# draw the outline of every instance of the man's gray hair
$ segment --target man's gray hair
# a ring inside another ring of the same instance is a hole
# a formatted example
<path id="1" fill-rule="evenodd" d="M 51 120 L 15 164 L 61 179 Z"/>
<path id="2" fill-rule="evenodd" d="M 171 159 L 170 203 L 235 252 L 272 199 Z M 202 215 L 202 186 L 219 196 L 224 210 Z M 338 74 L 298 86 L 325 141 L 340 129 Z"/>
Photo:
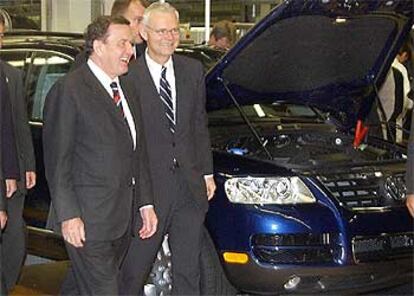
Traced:
<path id="1" fill-rule="evenodd" d="M 143 22 L 144 26 L 149 24 L 149 20 L 152 14 L 156 12 L 165 13 L 174 13 L 176 16 L 178 23 L 179 21 L 179 12 L 170 4 L 166 2 L 162 2 L 158 1 L 153 3 L 145 9 L 145 11 L 143 17 Z"/>

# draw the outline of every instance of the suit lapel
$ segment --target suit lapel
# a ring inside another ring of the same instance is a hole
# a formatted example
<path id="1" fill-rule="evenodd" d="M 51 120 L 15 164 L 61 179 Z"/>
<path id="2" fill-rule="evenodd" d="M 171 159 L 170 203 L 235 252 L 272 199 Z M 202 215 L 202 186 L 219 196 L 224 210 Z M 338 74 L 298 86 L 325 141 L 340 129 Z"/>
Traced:
<path id="1" fill-rule="evenodd" d="M 181 64 L 179 58 L 178 60 L 174 54 L 173 57 L 173 63 L 175 79 L 176 87 L 176 130 L 179 131 L 180 129 L 180 125 L 185 121 L 185 117 L 187 113 L 185 110 L 186 105 L 185 98 L 188 98 L 188 87 L 186 87 L 185 75 L 187 74 L 185 70 L 183 65 Z"/>
<path id="2" fill-rule="evenodd" d="M 99 104 L 103 106 L 103 107 L 110 116 L 123 127 L 122 129 L 128 136 L 128 138 L 132 140 L 130 134 L 129 128 L 127 125 L 123 116 L 116 107 L 111 97 L 106 90 L 92 72 L 86 64 L 81 67 L 84 67 L 82 72 L 84 76 L 84 80 L 86 84 L 89 88 L 95 95 L 89 97 L 92 99 L 97 100 Z"/>
<path id="3" fill-rule="evenodd" d="M 84 80 L 86 84 L 90 89 L 97 96 L 92 96 L 92 98 L 99 101 L 104 107 L 107 112 L 121 122 L 124 123 L 124 119 L 121 114 L 117 109 L 114 103 L 112 98 L 105 89 L 86 64 L 85 63 L 83 74 L 85 79 Z"/>

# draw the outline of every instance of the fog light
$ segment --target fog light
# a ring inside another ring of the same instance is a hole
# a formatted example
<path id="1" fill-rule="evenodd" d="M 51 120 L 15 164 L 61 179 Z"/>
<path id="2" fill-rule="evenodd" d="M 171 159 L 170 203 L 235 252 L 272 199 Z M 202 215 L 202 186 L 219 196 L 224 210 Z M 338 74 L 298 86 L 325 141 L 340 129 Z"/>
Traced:
<path id="1" fill-rule="evenodd" d="M 228 263 L 245 264 L 248 262 L 248 255 L 244 253 L 226 252 L 224 252 L 223 255 L 224 260 Z"/>
<path id="2" fill-rule="evenodd" d="M 299 284 L 301 280 L 301 278 L 297 276 L 293 276 L 284 284 L 284 288 L 287 290 L 291 290 L 296 289 Z"/>

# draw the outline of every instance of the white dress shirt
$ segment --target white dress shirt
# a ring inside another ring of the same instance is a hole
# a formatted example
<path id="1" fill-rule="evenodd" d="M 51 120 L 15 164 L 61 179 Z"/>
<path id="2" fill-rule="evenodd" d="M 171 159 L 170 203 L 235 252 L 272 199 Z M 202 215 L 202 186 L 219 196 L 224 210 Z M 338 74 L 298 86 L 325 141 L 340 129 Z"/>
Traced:
<path id="1" fill-rule="evenodd" d="M 162 67 L 166 66 L 166 79 L 170 85 L 171 91 L 172 100 L 174 112 L 175 124 L 177 124 L 176 107 L 177 107 L 176 98 L 176 85 L 175 76 L 172 57 L 169 58 L 167 62 L 163 65 L 161 65 L 156 62 L 150 57 L 148 53 L 148 48 L 145 51 L 146 60 L 148 68 L 149 68 L 150 74 L 159 94 L 160 92 L 160 82 Z"/>
<path id="2" fill-rule="evenodd" d="M 92 72 L 96 77 L 108 93 L 112 99 L 113 95 L 113 91 L 110 85 L 112 82 L 116 82 L 118 86 L 119 93 L 121 98 L 121 102 L 124 115 L 129 127 L 133 142 L 133 149 L 136 150 L 136 130 L 133 116 L 130 109 L 127 101 L 122 90 L 118 77 L 112 80 L 103 70 L 90 59 L 89 58 L 87 63 Z"/>

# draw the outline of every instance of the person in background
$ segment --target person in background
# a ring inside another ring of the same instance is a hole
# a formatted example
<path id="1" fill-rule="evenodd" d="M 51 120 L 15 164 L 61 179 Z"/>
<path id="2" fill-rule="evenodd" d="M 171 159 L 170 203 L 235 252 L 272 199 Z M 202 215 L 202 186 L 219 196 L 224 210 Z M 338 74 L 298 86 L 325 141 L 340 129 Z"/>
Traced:
<path id="1" fill-rule="evenodd" d="M 2 65 L 0 63 L 0 295 L 7 295 L 6 276 L 8 272 L 4 265 L 5 260 L 3 252 L 3 231 L 7 226 L 8 216 L 8 203 L 7 199 L 12 197 L 17 188 L 16 182 L 19 178 L 19 170 L 16 145 L 13 122 L 12 112 L 6 76 L 5 76 Z M 4 34 L 0 34 L 0 38 L 1 40 Z"/>
<path id="2" fill-rule="evenodd" d="M 146 44 L 141 35 L 140 32 L 142 25 L 143 16 L 145 8 L 149 6 L 149 2 L 145 0 L 115 0 L 112 6 L 111 13 L 112 16 L 122 16 L 126 18 L 130 23 L 130 27 L 132 31 L 133 35 L 133 39 L 134 47 L 133 46 L 134 54 L 134 58 L 138 58 L 145 52 Z"/>
<path id="3" fill-rule="evenodd" d="M 409 83 L 409 87 L 408 98 L 414 101 L 414 80 L 413 57 L 413 40 L 411 36 L 410 36 L 400 49 L 397 55 L 397 59 L 399 63 L 405 67 L 400 71 L 404 72 L 406 71 Z M 412 118 L 412 112 L 408 112 L 403 123 L 404 129 L 405 131 L 410 131 L 410 126 Z M 404 139 L 407 140 L 408 138 L 408 133 L 406 132 L 404 135 Z M 408 88 L 408 84 L 407 85 Z"/>
<path id="4" fill-rule="evenodd" d="M 414 87 L 414 79 L 413 58 L 413 45 L 414 47 L 413 41 L 413 37 L 409 36 L 400 49 L 397 58 L 400 63 L 404 65 L 408 73 L 409 80 L 411 85 L 411 89 L 413 89 Z"/>
<path id="5" fill-rule="evenodd" d="M 131 234 L 147 239 L 155 233 L 157 228 L 157 219 L 154 211 L 152 190 L 139 107 L 135 108 L 130 87 L 119 78 L 128 72 L 128 65 L 133 52 L 131 43 L 132 37 L 129 21 L 122 17 L 103 16 L 98 18 L 87 27 L 85 38 L 86 50 L 89 57 L 88 61 L 55 83 L 45 99 L 43 137 L 45 171 L 57 219 L 71 263 L 71 267 L 62 286 L 61 294 L 78 295 L 118 295 L 118 274 L 120 264 L 129 244 Z M 137 215 L 142 222 L 140 230 L 133 227 Z"/>
<path id="6" fill-rule="evenodd" d="M 217 22 L 214 26 L 210 34 L 210 37 L 208 42 L 208 46 L 217 49 L 225 51 L 229 50 L 235 41 L 235 27 L 233 23 L 224 19 L 223 21 Z"/>
<path id="7" fill-rule="evenodd" d="M 24 200 L 28 189 L 34 188 L 36 181 L 36 169 L 34 151 L 27 113 L 27 107 L 24 95 L 23 78 L 23 72 L 0 60 L 0 65 L 4 72 L 10 99 L 13 119 L 14 133 L 16 140 L 16 144 L 19 168 L 20 171 L 19 176 L 20 181 L 17 184 L 17 191 L 7 201 L 8 222 L 3 234 L 3 244 L 2 248 L 3 266 L 7 271 L 5 274 L 5 282 L 8 292 L 12 289 L 17 282 L 26 254 L 26 230 L 23 215 Z M 0 35 L 4 34 L 5 28 L 5 21 L 2 15 L 0 15 Z M 0 49 L 3 41 L 0 38 Z"/>
<path id="8" fill-rule="evenodd" d="M 128 76 L 135 85 L 135 93 L 142 110 L 145 136 L 147 140 L 150 170 L 154 189 L 154 200 L 159 220 L 159 231 L 149 240 L 134 238 L 121 267 L 120 286 L 120 295 L 133 295 L 143 293 L 143 287 L 164 237 L 167 232 L 172 256 L 173 295 L 200 295 L 200 269 L 199 260 L 205 214 L 208 208 L 208 202 L 213 196 L 216 188 L 213 176 L 213 167 L 205 106 L 205 89 L 203 67 L 199 61 L 173 54 L 179 43 L 179 15 L 176 9 L 168 3 L 154 2 L 145 10 L 141 35 L 147 43 L 147 49 L 143 57 L 131 62 Z"/>
<path id="9" fill-rule="evenodd" d="M 408 143 L 407 156 L 407 163 L 405 181 L 406 179 L 406 205 L 409 212 L 412 217 L 414 218 L 414 122 L 412 122 L 411 125 L 410 134 Z M 414 117 L 412 117 L 412 120 L 414 120 Z"/>
<path id="10" fill-rule="evenodd" d="M 383 139 L 390 140 L 402 144 L 404 140 L 404 125 L 413 107 L 413 101 L 410 97 L 411 89 L 408 73 L 406 67 L 401 63 L 405 60 L 406 53 L 404 50 L 400 50 L 387 74 L 386 78 L 378 93 L 379 100 L 381 105 L 377 111 L 381 122 Z M 385 122 L 389 123 L 386 126 Z"/>
<path id="11" fill-rule="evenodd" d="M 111 11 L 111 16 L 122 16 L 130 22 L 130 26 L 132 33 L 133 53 L 132 58 L 137 58 L 142 55 L 145 50 L 146 46 L 145 42 L 142 38 L 140 34 L 140 29 L 142 25 L 142 20 L 145 8 L 149 5 L 148 1 L 144 0 L 115 0 L 112 6 Z M 88 58 L 87 54 L 84 50 L 76 56 L 74 64 L 72 66 L 72 70 L 77 68 L 81 65 L 87 62 Z"/>

